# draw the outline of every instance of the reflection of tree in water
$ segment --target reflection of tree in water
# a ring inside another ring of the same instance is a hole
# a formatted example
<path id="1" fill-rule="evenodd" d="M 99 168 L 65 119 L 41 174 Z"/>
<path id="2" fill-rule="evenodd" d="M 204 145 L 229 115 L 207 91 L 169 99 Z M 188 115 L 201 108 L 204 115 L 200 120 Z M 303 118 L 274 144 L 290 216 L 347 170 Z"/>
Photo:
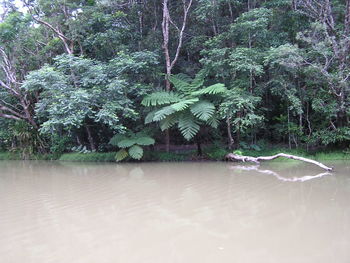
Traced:
<path id="1" fill-rule="evenodd" d="M 259 173 L 271 175 L 282 181 L 287 182 L 302 182 L 307 181 L 329 175 L 333 174 L 329 172 L 325 172 L 310 176 L 310 175 L 303 176 L 299 177 L 284 177 L 278 174 L 278 173 L 271 170 L 264 169 L 260 169 L 258 165 L 242 166 L 244 165 L 237 165 L 235 166 L 230 166 L 230 168 L 228 169 L 234 170 L 253 171 L 255 171 Z"/>

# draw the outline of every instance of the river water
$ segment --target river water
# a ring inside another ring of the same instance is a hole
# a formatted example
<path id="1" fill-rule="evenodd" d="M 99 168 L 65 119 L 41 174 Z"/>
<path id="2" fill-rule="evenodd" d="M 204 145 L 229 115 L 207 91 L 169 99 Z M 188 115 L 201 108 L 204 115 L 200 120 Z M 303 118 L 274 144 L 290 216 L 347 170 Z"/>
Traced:
<path id="1" fill-rule="evenodd" d="M 193 263 L 220 262 L 297 263 L 350 262 L 350 162 L 340 162 L 326 163 L 335 167 L 335 172 L 329 175 L 316 166 L 295 162 L 276 162 L 264 163 L 260 167 L 230 163 L 173 163 L 91 164 L 27 161 L 29 162 L 8 161 L 0 163 L 0 263 L 149 263 L 188 262 Z"/>

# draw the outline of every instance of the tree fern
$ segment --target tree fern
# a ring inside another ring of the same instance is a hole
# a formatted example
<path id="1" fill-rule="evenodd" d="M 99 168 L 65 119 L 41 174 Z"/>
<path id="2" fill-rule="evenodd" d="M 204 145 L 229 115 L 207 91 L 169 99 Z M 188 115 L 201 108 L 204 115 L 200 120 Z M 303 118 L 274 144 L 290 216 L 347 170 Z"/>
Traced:
<path id="1" fill-rule="evenodd" d="M 145 120 L 145 124 L 148 124 L 154 121 L 154 119 L 155 113 L 159 110 L 154 110 L 150 112 L 146 115 Z"/>
<path id="2" fill-rule="evenodd" d="M 129 156 L 134 159 L 140 160 L 142 158 L 143 154 L 143 150 L 141 146 L 146 146 L 155 144 L 155 140 L 141 132 L 135 134 L 134 133 L 130 133 L 126 135 L 120 135 L 118 134 L 113 137 L 110 141 L 111 144 L 117 146 L 122 149 L 118 151 L 115 157 L 116 161 L 120 161 L 124 159 L 128 156 Z M 127 150 L 125 149 L 130 148 Z"/>
<path id="3" fill-rule="evenodd" d="M 171 105 L 171 106 L 176 112 L 185 110 L 185 109 L 189 107 L 189 105 L 193 104 L 198 101 L 200 100 L 197 98 L 192 98 L 194 99 L 189 99 L 183 100 L 174 104 Z"/>
<path id="4" fill-rule="evenodd" d="M 133 146 L 129 148 L 128 152 L 131 158 L 138 160 L 140 160 L 142 158 L 143 154 L 143 150 L 140 146 L 136 145 L 133 145 Z"/>
<path id="5" fill-rule="evenodd" d="M 169 81 L 173 84 L 175 89 L 179 91 L 184 91 L 190 85 L 191 79 L 188 75 L 179 73 L 181 74 L 173 75 L 172 75 L 168 77 Z"/>
<path id="6" fill-rule="evenodd" d="M 163 131 L 170 128 L 175 125 L 178 121 L 178 114 L 173 114 L 166 117 L 166 118 L 160 121 L 160 127 L 162 131 Z"/>
<path id="7" fill-rule="evenodd" d="M 219 119 L 218 119 L 217 115 L 213 114 L 206 122 L 208 125 L 215 129 L 218 127 L 219 123 Z"/>
<path id="8" fill-rule="evenodd" d="M 139 137 L 135 139 L 135 143 L 138 145 L 146 146 L 151 145 L 152 145 L 156 142 L 155 141 L 153 138 L 146 136 L 142 136 L 144 137 Z"/>
<path id="9" fill-rule="evenodd" d="M 135 144 L 135 140 L 132 138 L 126 138 L 117 142 L 117 146 L 120 148 L 126 148 L 130 147 Z"/>
<path id="10" fill-rule="evenodd" d="M 173 114 L 176 110 L 172 107 L 171 106 L 167 106 L 155 112 L 153 119 L 155 121 L 160 121 L 164 119 L 169 115 Z"/>
<path id="11" fill-rule="evenodd" d="M 152 106 L 156 106 L 161 105 L 178 102 L 181 101 L 181 97 L 180 95 L 173 92 L 167 92 L 163 91 L 165 92 L 156 92 L 151 94 L 147 96 L 142 100 L 141 104 L 147 107 Z"/>
<path id="12" fill-rule="evenodd" d="M 199 95 L 213 95 L 223 93 L 225 93 L 227 90 L 224 84 L 220 83 L 219 83 L 212 85 L 208 87 L 201 89 L 192 93 L 192 95 L 196 96 Z"/>
<path id="13" fill-rule="evenodd" d="M 206 101 L 202 100 L 204 101 L 200 101 L 192 105 L 191 104 L 190 110 L 195 116 L 201 120 L 206 121 L 214 114 L 215 110 L 215 106 L 213 103 Z"/>
<path id="14" fill-rule="evenodd" d="M 124 149 L 120 149 L 122 150 L 119 150 L 116 154 L 115 158 L 117 162 L 121 161 L 127 157 L 128 156 L 128 152 Z"/>
<path id="15" fill-rule="evenodd" d="M 180 116 L 178 124 L 178 127 L 181 133 L 187 141 L 193 138 L 198 132 L 200 128 L 198 121 L 190 114 L 184 114 Z"/>

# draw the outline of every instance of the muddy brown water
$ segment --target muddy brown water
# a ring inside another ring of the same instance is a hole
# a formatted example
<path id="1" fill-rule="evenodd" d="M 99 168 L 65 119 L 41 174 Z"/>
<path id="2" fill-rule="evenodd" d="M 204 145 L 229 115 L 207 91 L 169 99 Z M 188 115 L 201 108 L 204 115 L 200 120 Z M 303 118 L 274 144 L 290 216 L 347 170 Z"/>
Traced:
<path id="1" fill-rule="evenodd" d="M 350 162 L 327 162 L 336 168 L 333 174 L 324 173 L 318 167 L 297 162 L 278 162 L 264 163 L 260 167 L 219 162 L 215 163 L 163 163 L 117 164 L 84 164 L 78 163 L 1 161 L 0 166 L 0 263 L 119 263 L 216 262 L 320 263 L 327 262 L 350 262 Z"/>

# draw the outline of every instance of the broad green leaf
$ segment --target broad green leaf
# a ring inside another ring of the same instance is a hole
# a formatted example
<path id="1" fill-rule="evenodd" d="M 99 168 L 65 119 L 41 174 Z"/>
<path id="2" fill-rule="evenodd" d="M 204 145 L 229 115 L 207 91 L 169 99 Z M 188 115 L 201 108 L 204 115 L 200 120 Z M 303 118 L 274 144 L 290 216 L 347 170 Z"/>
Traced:
<path id="1" fill-rule="evenodd" d="M 147 107 L 152 106 L 162 105 L 172 103 L 177 102 L 181 100 L 181 96 L 180 96 L 177 94 L 172 92 L 168 92 L 162 91 L 164 92 L 155 92 L 147 96 L 142 100 L 141 104 Z"/>
<path id="2" fill-rule="evenodd" d="M 182 134 L 186 140 L 189 140 L 193 138 L 198 132 L 200 128 L 199 124 L 198 123 L 193 117 L 191 114 L 183 114 L 180 118 L 178 124 L 178 126 Z"/>
<path id="3" fill-rule="evenodd" d="M 153 138 L 145 136 L 137 138 L 136 137 L 135 142 L 136 144 L 146 146 L 148 145 L 152 145 L 156 142 L 155 141 Z"/>
<path id="4" fill-rule="evenodd" d="M 117 145 L 118 147 L 123 148 L 127 148 L 135 144 L 135 140 L 133 139 L 128 138 L 124 139 L 118 142 Z"/>
<path id="5" fill-rule="evenodd" d="M 118 162 L 124 159 L 128 156 L 128 152 L 124 149 L 120 149 L 122 150 L 119 150 L 116 154 L 115 158 L 117 162 Z"/>
<path id="6" fill-rule="evenodd" d="M 143 154 L 143 150 L 140 146 L 136 145 L 132 145 L 134 146 L 130 147 L 128 151 L 131 158 L 138 160 L 140 160 L 142 158 Z"/>
<path id="7" fill-rule="evenodd" d="M 190 110 L 196 117 L 204 121 L 206 121 L 214 114 L 215 110 L 215 106 L 213 103 L 206 101 L 200 101 L 196 103 L 192 105 L 191 104 Z"/>
<path id="8" fill-rule="evenodd" d="M 193 92 L 192 95 L 213 95 L 223 93 L 225 93 L 227 90 L 224 84 L 220 83 L 216 83 L 218 84 L 215 84 L 197 91 Z"/>

